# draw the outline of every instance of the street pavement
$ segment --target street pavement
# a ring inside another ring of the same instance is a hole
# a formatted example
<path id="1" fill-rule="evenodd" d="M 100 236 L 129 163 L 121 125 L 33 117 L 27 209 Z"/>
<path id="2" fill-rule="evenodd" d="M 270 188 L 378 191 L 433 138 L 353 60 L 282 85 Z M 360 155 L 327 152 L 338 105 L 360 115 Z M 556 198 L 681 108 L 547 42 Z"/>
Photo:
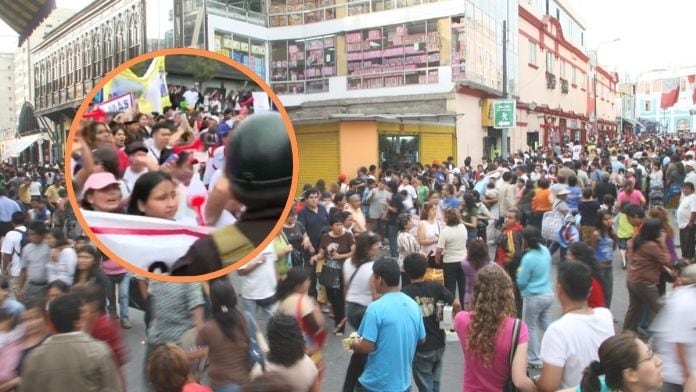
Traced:
<path id="1" fill-rule="evenodd" d="M 142 312 L 131 309 L 131 319 L 134 328 L 124 331 L 123 339 L 130 351 L 130 360 L 123 368 L 127 381 L 128 391 L 147 391 L 144 382 L 144 370 L 145 330 Z M 329 392 L 342 392 L 342 386 L 349 360 L 350 354 L 343 349 L 341 343 L 342 337 L 336 337 L 330 334 L 323 352 L 327 369 L 322 391 Z M 462 385 L 463 371 L 463 355 L 459 341 L 449 341 L 445 350 L 441 381 L 441 390 L 446 391 L 460 390 Z M 614 290 L 611 310 L 617 322 L 615 325 L 616 331 L 621 331 L 622 323 L 628 304 L 628 298 L 625 280 L 626 273 L 620 266 L 620 255 L 617 249 L 615 253 L 614 266 Z M 557 301 L 553 305 L 552 320 L 558 319 L 561 314 L 559 305 Z M 234 274 L 230 277 L 235 287 L 239 287 L 239 278 Z M 558 252 L 554 257 L 554 282 L 558 263 Z M 333 320 L 327 317 L 327 327 L 333 330 Z M 350 327 L 346 327 L 345 337 L 351 332 Z M 265 329 L 265 320 L 260 320 L 261 326 Z M 413 391 L 417 390 L 414 384 Z"/>

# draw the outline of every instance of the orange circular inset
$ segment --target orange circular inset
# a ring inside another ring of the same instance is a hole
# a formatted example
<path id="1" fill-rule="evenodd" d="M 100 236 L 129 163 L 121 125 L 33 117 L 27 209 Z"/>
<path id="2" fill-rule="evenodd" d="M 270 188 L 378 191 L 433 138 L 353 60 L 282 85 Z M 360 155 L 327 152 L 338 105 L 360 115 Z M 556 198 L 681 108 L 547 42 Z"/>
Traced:
<path id="1" fill-rule="evenodd" d="M 78 109 L 71 125 L 66 144 L 65 167 L 66 184 L 70 203 L 75 213 L 76 218 L 86 234 L 108 257 L 127 269 L 141 276 L 162 281 L 179 283 L 207 281 L 231 273 L 256 257 L 269 245 L 282 229 L 283 218 L 287 216 L 292 208 L 298 183 L 299 165 L 299 156 L 295 132 L 290 117 L 279 99 L 266 82 L 246 67 L 222 55 L 205 50 L 192 48 L 172 48 L 159 50 L 138 56 L 123 63 L 105 75 L 92 89 L 87 95 Z M 90 229 L 80 210 L 78 201 L 72 183 L 71 151 L 74 138 L 80 120 L 97 93 L 114 77 L 133 66 L 147 60 L 162 56 L 172 56 L 181 55 L 200 56 L 219 61 L 233 67 L 257 84 L 268 96 L 273 102 L 283 120 L 288 131 L 291 146 L 293 161 L 293 170 L 292 179 L 288 194 L 288 199 L 279 220 L 263 241 L 252 251 L 240 260 L 217 271 L 202 275 L 194 276 L 174 276 L 152 273 L 136 266 L 122 259 L 108 248 Z"/>

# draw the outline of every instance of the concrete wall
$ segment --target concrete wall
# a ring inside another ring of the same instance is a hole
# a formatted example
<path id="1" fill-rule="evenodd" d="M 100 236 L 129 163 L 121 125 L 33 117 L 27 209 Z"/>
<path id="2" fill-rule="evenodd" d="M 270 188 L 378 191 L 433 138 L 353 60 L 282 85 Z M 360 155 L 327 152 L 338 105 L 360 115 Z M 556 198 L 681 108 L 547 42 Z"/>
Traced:
<path id="1" fill-rule="evenodd" d="M 458 165 L 462 165 L 467 156 L 472 157 L 472 164 L 476 164 L 480 163 L 483 156 L 483 137 L 487 136 L 481 124 L 481 115 L 480 98 L 461 94 L 456 94 L 455 101 L 457 115 L 456 128 L 456 137 L 457 141 L 456 152 Z"/>

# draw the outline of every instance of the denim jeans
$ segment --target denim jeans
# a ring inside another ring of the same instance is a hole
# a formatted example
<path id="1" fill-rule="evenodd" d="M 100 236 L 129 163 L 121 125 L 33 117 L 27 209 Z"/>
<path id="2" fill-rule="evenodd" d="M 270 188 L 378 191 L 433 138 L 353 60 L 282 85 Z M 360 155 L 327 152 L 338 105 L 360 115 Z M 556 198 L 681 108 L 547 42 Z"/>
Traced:
<path id="1" fill-rule="evenodd" d="M 242 302 L 244 311 L 248 312 L 251 316 L 255 318 L 259 307 L 268 318 L 272 317 L 275 312 L 276 304 L 269 299 L 257 300 L 252 299 L 242 298 Z"/>
<path id="2" fill-rule="evenodd" d="M 603 264 L 602 268 L 598 268 L 597 273 L 598 277 L 604 293 L 606 307 L 610 309 L 612 297 L 613 291 L 613 273 L 611 265 L 605 269 Z"/>
<path id="3" fill-rule="evenodd" d="M 442 366 L 442 361 L 445 349 L 444 347 L 439 349 L 424 351 L 417 351 L 414 358 L 412 367 L 413 371 L 413 377 L 419 392 L 440 392 L 440 382 Z"/>
<path id="4" fill-rule="evenodd" d="M 230 384 L 215 388 L 212 390 L 215 392 L 236 392 L 240 391 L 240 389 L 239 385 L 235 384 Z"/>
<path id="5" fill-rule="evenodd" d="M 130 272 L 125 274 L 113 275 L 108 276 L 109 285 L 107 293 L 108 304 L 107 308 L 109 314 L 114 315 L 116 314 L 116 295 L 115 291 L 118 290 L 119 317 L 123 321 L 129 319 L 129 291 L 131 276 Z"/>
<path id="6" fill-rule="evenodd" d="M 539 355 L 540 347 L 537 329 L 537 325 L 543 334 L 550 324 L 551 308 L 554 296 L 551 292 L 547 294 L 527 296 L 523 298 L 523 320 L 528 328 L 529 341 L 528 348 L 528 363 L 534 365 L 541 365 L 542 361 Z"/>

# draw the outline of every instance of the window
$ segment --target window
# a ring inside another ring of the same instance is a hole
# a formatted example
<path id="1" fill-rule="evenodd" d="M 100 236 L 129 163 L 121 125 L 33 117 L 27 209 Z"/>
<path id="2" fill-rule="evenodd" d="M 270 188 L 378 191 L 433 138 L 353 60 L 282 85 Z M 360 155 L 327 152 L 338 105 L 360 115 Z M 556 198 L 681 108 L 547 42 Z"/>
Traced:
<path id="1" fill-rule="evenodd" d="M 537 45 L 535 42 L 529 41 L 529 63 L 532 64 L 536 65 L 537 63 Z"/>
<path id="2" fill-rule="evenodd" d="M 686 84 L 686 79 L 685 77 L 681 77 L 680 80 L 680 92 L 684 92 L 686 91 L 686 87 L 687 83 Z"/>
<path id="3" fill-rule="evenodd" d="M 547 51 L 546 54 L 546 72 L 553 73 L 554 71 L 554 64 L 553 53 L 552 53 L 549 51 Z"/>
<path id="4" fill-rule="evenodd" d="M 326 36 L 303 40 L 276 41 L 271 43 L 271 85 L 275 92 L 281 94 L 328 92 L 328 78 L 336 75 L 336 40 L 334 36 Z"/>
<path id="5" fill-rule="evenodd" d="M 565 78 L 566 74 L 566 65 L 565 61 L 561 60 L 560 63 L 560 76 L 561 78 Z"/>
<path id="6" fill-rule="evenodd" d="M 652 111 L 651 107 L 651 103 L 653 103 L 649 100 L 645 100 L 647 101 L 644 101 L 644 112 L 650 112 Z"/>

